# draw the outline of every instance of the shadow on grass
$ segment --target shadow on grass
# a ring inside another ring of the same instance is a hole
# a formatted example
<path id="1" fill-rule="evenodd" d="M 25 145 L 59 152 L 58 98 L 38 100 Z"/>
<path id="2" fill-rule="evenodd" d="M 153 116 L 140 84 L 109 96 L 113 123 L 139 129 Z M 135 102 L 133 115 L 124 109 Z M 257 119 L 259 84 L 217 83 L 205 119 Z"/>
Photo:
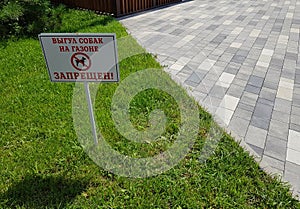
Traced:
<path id="1" fill-rule="evenodd" d="M 12 185 L 5 194 L 0 195 L 1 200 L 0 207 L 7 208 L 17 208 L 22 207 L 35 209 L 42 208 L 63 208 L 69 203 L 78 195 L 85 191 L 88 185 L 88 181 L 76 180 L 63 177 L 59 176 L 59 177 L 50 176 L 46 177 L 42 176 L 26 176 L 23 180 Z"/>

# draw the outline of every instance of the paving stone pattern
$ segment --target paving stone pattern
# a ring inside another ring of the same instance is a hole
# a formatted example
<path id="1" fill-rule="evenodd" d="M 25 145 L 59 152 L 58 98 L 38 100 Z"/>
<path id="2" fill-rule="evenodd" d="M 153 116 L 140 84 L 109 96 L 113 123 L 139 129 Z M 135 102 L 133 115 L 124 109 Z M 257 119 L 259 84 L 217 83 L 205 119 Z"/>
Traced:
<path id="1" fill-rule="evenodd" d="M 246 148 L 260 159 L 262 167 L 267 171 L 281 175 L 284 179 L 292 184 L 295 194 L 299 194 L 300 188 L 300 56 L 299 52 L 300 16 L 300 0 L 195 0 L 185 2 L 161 9 L 147 12 L 120 20 L 130 32 L 149 52 L 157 55 L 160 63 L 166 66 L 165 70 L 170 74 L 172 78 L 186 88 L 190 95 L 194 96 L 199 103 L 215 116 L 216 120 L 238 140 L 245 142 Z"/>

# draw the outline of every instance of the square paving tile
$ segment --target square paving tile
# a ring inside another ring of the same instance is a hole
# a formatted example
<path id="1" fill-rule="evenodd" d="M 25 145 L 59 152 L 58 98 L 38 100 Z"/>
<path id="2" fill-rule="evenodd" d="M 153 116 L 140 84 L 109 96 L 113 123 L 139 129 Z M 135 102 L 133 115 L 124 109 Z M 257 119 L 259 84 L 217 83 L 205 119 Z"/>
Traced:
<path id="1" fill-rule="evenodd" d="M 231 130 L 239 136 L 244 138 L 246 134 L 249 124 L 249 121 L 239 117 L 235 117 L 233 116 L 228 127 Z"/>
<path id="2" fill-rule="evenodd" d="M 209 95 L 214 96 L 212 97 L 216 97 L 222 99 L 223 99 L 223 96 L 224 98 L 226 92 L 226 88 L 222 87 L 224 86 L 219 86 L 217 82 L 217 85 L 213 86 L 213 87 L 210 92 Z"/>
<path id="3" fill-rule="evenodd" d="M 219 118 L 217 119 L 221 119 L 223 123 L 227 126 L 228 126 L 234 112 L 233 111 L 222 107 L 218 107 L 216 112 L 215 115 Z"/>
<path id="4" fill-rule="evenodd" d="M 284 99 L 290 101 L 292 101 L 293 93 L 293 89 L 288 88 L 280 86 L 279 85 L 279 89 L 278 89 L 276 97 L 279 98 Z"/>
<path id="5" fill-rule="evenodd" d="M 253 86 L 248 84 L 245 89 L 245 91 L 251 93 L 255 94 L 259 94 L 261 89 L 259 87 Z"/>
<path id="6" fill-rule="evenodd" d="M 286 157 L 286 152 L 287 142 L 283 140 L 276 138 L 277 137 L 268 136 L 266 141 L 266 145 L 264 153 L 265 154 L 267 155 L 275 158 L 282 161 L 285 161 Z"/>
<path id="7" fill-rule="evenodd" d="M 229 73 L 223 72 L 220 77 L 218 81 L 217 80 L 217 85 L 219 85 L 225 88 L 228 88 L 232 82 L 235 76 L 235 75 Z"/>
<path id="8" fill-rule="evenodd" d="M 199 69 L 206 71 L 208 71 L 212 68 L 215 63 L 215 61 L 213 60 L 207 59 L 205 60 L 200 64 Z"/>
<path id="9" fill-rule="evenodd" d="M 289 123 L 290 119 L 290 114 L 289 114 L 282 112 L 278 112 L 280 111 L 273 110 L 272 115 L 272 119 L 275 120 L 285 123 Z"/>
<path id="10" fill-rule="evenodd" d="M 293 130 L 289 130 L 288 141 L 288 148 L 295 150 L 299 152 L 300 152 L 300 132 L 297 132 Z"/>
<path id="11" fill-rule="evenodd" d="M 283 172 L 284 168 L 284 161 L 282 161 L 278 159 L 265 155 L 263 155 L 262 162 L 263 162 L 270 166 L 279 170 Z"/>
<path id="12" fill-rule="evenodd" d="M 286 171 L 292 172 L 300 174 L 300 165 L 298 165 L 288 161 L 286 161 L 285 167 Z"/>
<path id="13" fill-rule="evenodd" d="M 263 84 L 264 80 L 265 79 L 257 76 L 251 75 L 253 76 L 250 76 L 248 83 L 250 85 L 261 88 Z"/>
<path id="14" fill-rule="evenodd" d="M 229 95 L 225 95 L 220 105 L 220 107 L 222 107 L 230 110 L 235 111 L 236 108 L 240 99 Z"/>
<path id="15" fill-rule="evenodd" d="M 286 140 L 288 139 L 289 132 L 288 129 L 289 125 L 287 123 L 279 122 L 281 121 L 271 120 L 269 130 L 269 135 L 280 138 Z"/>
<path id="16" fill-rule="evenodd" d="M 265 143 L 267 135 L 267 131 L 250 125 L 247 132 L 245 141 L 250 144 L 254 145 L 260 148 L 264 149 L 265 145 Z"/>
<path id="17" fill-rule="evenodd" d="M 265 104 L 259 103 L 257 103 L 257 104 L 254 111 L 254 116 L 268 120 L 272 119 L 271 118 L 271 114 L 272 114 L 273 107 Z"/>
<path id="18" fill-rule="evenodd" d="M 268 131 L 269 130 L 270 120 L 263 118 L 255 116 L 252 116 L 251 121 L 251 123 L 250 124 L 255 127 Z"/>
<path id="19" fill-rule="evenodd" d="M 300 165 L 300 152 L 289 148 L 287 150 L 287 156 L 286 160 L 290 162 L 294 163 L 298 165 Z"/>
<path id="20" fill-rule="evenodd" d="M 289 114 L 291 113 L 291 110 L 292 102 L 289 101 L 284 99 L 278 98 L 276 98 L 275 101 L 274 110 L 282 112 Z"/>

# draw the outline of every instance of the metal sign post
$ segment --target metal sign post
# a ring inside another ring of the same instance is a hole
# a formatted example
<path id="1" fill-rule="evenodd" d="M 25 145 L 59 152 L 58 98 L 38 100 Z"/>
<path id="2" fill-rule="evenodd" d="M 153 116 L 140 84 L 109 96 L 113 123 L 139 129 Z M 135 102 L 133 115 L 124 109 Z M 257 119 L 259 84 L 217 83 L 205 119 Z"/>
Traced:
<path id="1" fill-rule="evenodd" d="M 44 33 L 39 35 L 39 38 L 42 48 L 51 82 L 84 82 L 85 90 L 93 136 L 95 145 L 98 145 L 96 126 L 92 102 L 89 86 L 89 82 L 119 82 L 120 75 L 119 70 L 117 53 L 116 34 L 89 34 L 55 33 Z"/>
<path id="2" fill-rule="evenodd" d="M 86 96 L 89 112 L 90 122 L 92 127 L 92 131 L 94 139 L 94 144 L 97 145 L 98 143 L 96 127 L 93 108 L 91 97 L 90 95 L 89 84 L 90 83 L 86 82 L 84 84 L 85 88 Z"/>

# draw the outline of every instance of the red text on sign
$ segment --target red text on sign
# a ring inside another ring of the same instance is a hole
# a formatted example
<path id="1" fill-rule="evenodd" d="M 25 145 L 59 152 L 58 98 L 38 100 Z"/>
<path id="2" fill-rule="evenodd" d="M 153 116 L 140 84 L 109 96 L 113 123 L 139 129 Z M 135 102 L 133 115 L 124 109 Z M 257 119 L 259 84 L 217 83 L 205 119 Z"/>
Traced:
<path id="1" fill-rule="evenodd" d="M 52 38 L 52 43 L 55 44 L 79 44 L 77 43 L 84 44 L 103 44 L 103 38 L 79 38 L 78 40 L 75 38 Z"/>
<path id="2" fill-rule="evenodd" d="M 76 79 L 85 80 L 93 80 L 98 81 L 105 80 L 113 80 L 114 76 L 114 74 L 109 72 L 71 72 L 54 72 L 54 79 L 59 80 L 78 80 Z"/>
<path id="3" fill-rule="evenodd" d="M 98 52 L 99 50 L 99 46 L 70 46 L 72 47 L 66 46 L 59 46 L 60 53 L 61 52 Z"/>

